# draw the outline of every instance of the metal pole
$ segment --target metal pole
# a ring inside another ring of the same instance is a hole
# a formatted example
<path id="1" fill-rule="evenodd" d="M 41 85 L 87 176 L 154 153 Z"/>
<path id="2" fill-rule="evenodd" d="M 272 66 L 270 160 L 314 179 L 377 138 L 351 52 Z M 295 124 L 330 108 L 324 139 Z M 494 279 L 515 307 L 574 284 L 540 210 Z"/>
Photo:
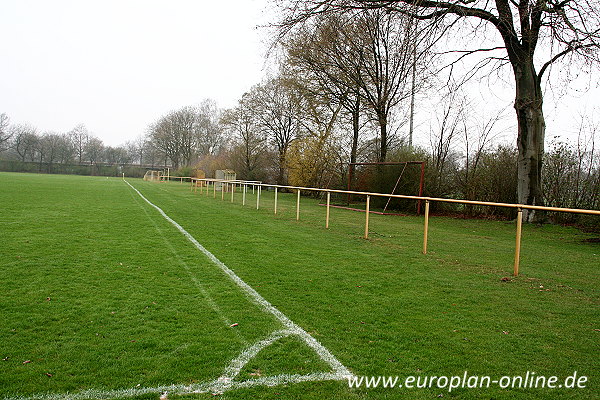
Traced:
<path id="1" fill-rule="evenodd" d="M 366 200 L 366 208 L 365 227 L 365 231 L 364 238 L 367 239 L 368 239 L 369 228 L 369 224 L 370 204 L 370 197 L 371 196 L 367 195 Z"/>
<path id="2" fill-rule="evenodd" d="M 300 206 L 300 196 L 301 192 L 300 189 L 298 189 L 297 194 L 296 215 L 296 218 L 297 222 L 299 220 Z"/>
<path id="3" fill-rule="evenodd" d="M 235 186 L 235 182 L 233 185 L 232 183 L 231 192 L 231 201 L 233 204 L 234 200 Z"/>
<path id="4" fill-rule="evenodd" d="M 429 210 L 430 202 L 427 200 L 425 202 L 425 210 L 424 227 L 423 248 L 423 254 L 427 254 L 428 234 L 428 230 Z"/>
<path id="5" fill-rule="evenodd" d="M 246 201 L 246 192 L 247 186 L 248 185 L 244 184 L 242 192 L 243 200 L 242 205 L 245 205 Z"/>
<path id="6" fill-rule="evenodd" d="M 278 189 L 279 188 L 275 187 L 274 208 L 274 213 L 276 216 L 277 212 L 277 207 L 278 193 Z"/>
<path id="7" fill-rule="evenodd" d="M 216 198 L 216 181 L 213 180 L 213 197 Z"/>
<path id="8" fill-rule="evenodd" d="M 516 238 L 515 251 L 514 270 L 513 274 L 515 277 L 519 275 L 520 253 L 521 242 L 522 226 L 522 209 L 518 207 L 517 215 Z"/>
<path id="9" fill-rule="evenodd" d="M 412 150 L 413 146 L 414 119 L 415 97 L 416 73 L 416 45 L 417 41 L 416 36 L 412 38 L 413 42 L 413 48 L 412 73 L 411 96 L 410 106 L 409 125 L 409 150 L 413 151 Z M 416 22 L 415 24 L 415 33 L 416 31 Z"/>
<path id="10" fill-rule="evenodd" d="M 327 196 L 326 215 L 326 229 L 330 228 L 329 227 L 330 208 L 330 198 L 331 192 L 327 192 Z"/>

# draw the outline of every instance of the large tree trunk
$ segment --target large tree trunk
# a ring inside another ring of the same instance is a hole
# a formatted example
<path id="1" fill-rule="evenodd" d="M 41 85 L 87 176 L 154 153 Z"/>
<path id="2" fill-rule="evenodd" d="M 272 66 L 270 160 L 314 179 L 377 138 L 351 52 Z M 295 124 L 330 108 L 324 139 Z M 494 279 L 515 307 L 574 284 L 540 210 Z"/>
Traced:
<path id="1" fill-rule="evenodd" d="M 387 117 L 384 115 L 379 115 L 378 120 L 380 128 L 380 149 L 378 162 L 385 162 L 387 157 L 388 144 L 387 121 Z"/>
<path id="2" fill-rule="evenodd" d="M 278 164 L 278 171 L 277 184 L 280 185 L 285 185 L 285 168 L 286 154 L 285 150 L 281 150 L 279 151 Z"/>
<path id="3" fill-rule="evenodd" d="M 517 199 L 518 203 L 530 205 L 543 205 L 542 190 L 542 165 L 544 149 L 545 131 L 545 124 L 542 107 L 543 101 L 541 86 L 531 59 L 514 66 L 516 89 L 515 107 L 518 124 L 518 136 L 517 140 L 518 152 L 518 176 Z M 522 210 L 526 222 L 533 222 L 535 218 L 535 211 Z"/>
<path id="4" fill-rule="evenodd" d="M 360 125 L 360 99 L 357 94 L 356 99 L 355 107 L 352 112 L 352 116 L 353 136 L 351 148 L 350 161 L 351 163 L 355 163 L 357 159 L 357 152 L 359 136 Z"/>

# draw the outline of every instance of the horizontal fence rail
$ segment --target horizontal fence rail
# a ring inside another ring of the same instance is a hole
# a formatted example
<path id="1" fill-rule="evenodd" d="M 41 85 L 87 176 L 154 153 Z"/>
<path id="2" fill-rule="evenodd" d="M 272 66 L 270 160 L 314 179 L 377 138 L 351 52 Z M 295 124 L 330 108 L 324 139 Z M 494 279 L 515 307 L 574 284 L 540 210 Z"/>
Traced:
<path id="1" fill-rule="evenodd" d="M 225 180 L 209 178 L 190 178 L 192 190 L 196 193 L 199 186 L 201 191 L 206 186 L 206 195 L 210 184 L 213 183 L 213 196 L 216 197 L 217 182 L 221 184 L 222 199 L 224 199 L 224 192 L 231 190 L 231 201 L 233 202 L 236 185 L 243 192 L 243 205 L 245 205 L 245 195 L 248 187 L 251 186 L 253 191 L 257 190 L 257 199 L 256 208 L 259 209 L 261 188 L 273 188 L 275 192 L 274 213 L 277 214 L 277 198 L 278 190 L 282 189 L 297 191 L 296 210 L 296 220 L 300 220 L 300 195 L 302 191 L 327 193 L 325 228 L 329 228 L 330 216 L 330 197 L 332 193 L 365 196 L 366 201 L 364 238 L 368 239 L 369 229 L 370 197 L 379 197 L 421 201 L 425 202 L 423 242 L 422 254 L 427 254 L 429 221 L 429 210 L 431 202 L 449 203 L 495 207 L 511 208 L 517 210 L 515 251 L 513 271 L 513 276 L 518 276 L 519 272 L 521 239 L 522 235 L 522 210 L 532 210 L 581 214 L 594 215 L 600 216 L 600 210 L 577 209 L 493 202 L 457 199 L 440 198 L 420 196 L 377 193 L 336 189 L 315 188 L 298 186 L 267 184 L 259 181 Z"/>

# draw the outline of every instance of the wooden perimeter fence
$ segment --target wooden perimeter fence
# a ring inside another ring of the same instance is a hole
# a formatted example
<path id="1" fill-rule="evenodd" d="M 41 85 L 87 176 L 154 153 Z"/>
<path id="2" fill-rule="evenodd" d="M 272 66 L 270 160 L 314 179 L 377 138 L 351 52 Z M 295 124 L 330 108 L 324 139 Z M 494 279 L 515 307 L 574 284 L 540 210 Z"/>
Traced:
<path id="1" fill-rule="evenodd" d="M 369 231 L 370 197 L 380 197 L 413 200 L 425 202 L 423 244 L 422 253 L 427 255 L 429 220 L 429 210 L 431 202 L 438 202 L 497 207 L 512 208 L 517 210 L 516 227 L 516 235 L 514 261 L 513 275 L 517 277 L 519 273 L 523 210 L 533 210 L 596 215 L 600 216 L 600 210 L 575 209 L 506 203 L 487 202 L 479 201 L 418 196 L 388 194 L 342 190 L 266 184 L 258 181 L 228 180 L 223 180 L 207 178 L 189 178 L 191 182 L 191 190 L 197 193 L 199 187 L 201 194 L 205 190 L 208 196 L 210 184 L 213 183 L 213 197 L 216 197 L 216 183 L 221 183 L 221 197 L 223 201 L 225 192 L 231 192 L 231 202 L 233 202 L 236 188 L 240 188 L 243 197 L 242 204 L 246 206 L 246 192 L 250 185 L 253 191 L 257 190 L 256 209 L 260 207 L 261 188 L 274 188 L 274 214 L 277 214 L 278 189 L 297 190 L 296 209 L 296 220 L 300 219 L 300 196 L 302 191 L 327 193 L 325 227 L 329 229 L 331 193 L 348 194 L 366 197 L 365 220 L 364 238 L 368 239 Z"/>

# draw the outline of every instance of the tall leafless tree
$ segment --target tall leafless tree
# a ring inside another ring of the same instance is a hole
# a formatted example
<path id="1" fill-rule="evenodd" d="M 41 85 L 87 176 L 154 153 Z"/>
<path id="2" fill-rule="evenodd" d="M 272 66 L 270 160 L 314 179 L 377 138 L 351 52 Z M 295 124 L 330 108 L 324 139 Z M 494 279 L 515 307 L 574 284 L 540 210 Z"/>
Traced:
<path id="1" fill-rule="evenodd" d="M 162 151 L 171 161 L 174 168 L 190 164 L 196 145 L 196 141 L 195 130 L 198 118 L 196 111 L 193 107 L 184 107 L 178 110 L 173 111 L 162 117 L 155 123 L 150 126 L 149 133 L 154 145 Z"/>
<path id="2" fill-rule="evenodd" d="M 70 131 L 69 134 L 74 148 L 75 154 L 79 163 L 82 163 L 85 153 L 85 148 L 90 137 L 89 133 L 87 129 L 84 124 L 79 124 Z"/>
<path id="3" fill-rule="evenodd" d="M 306 26 L 284 43 L 287 54 L 287 61 L 294 75 L 301 74 L 303 83 L 307 90 L 323 95 L 328 101 L 340 104 L 344 111 L 350 118 L 352 125 L 352 136 L 349 162 L 356 163 L 357 155 L 361 124 L 360 118 L 364 108 L 361 96 L 361 88 L 359 82 L 361 78 L 361 61 L 363 48 L 350 45 L 351 34 L 344 33 L 354 30 L 355 21 L 332 15 L 321 18 L 312 26 Z"/>
<path id="4" fill-rule="evenodd" d="M 255 180 L 262 176 L 260 169 L 263 167 L 267 152 L 266 139 L 257 122 L 257 118 L 252 108 L 251 93 L 245 93 L 239 101 L 237 107 L 224 111 L 221 121 L 223 126 L 228 129 L 233 139 L 233 149 L 234 159 L 239 159 L 239 167 L 238 175 L 249 180 Z"/>
<path id="5" fill-rule="evenodd" d="M 221 115 L 221 111 L 214 100 L 208 99 L 204 99 L 196 109 L 197 115 L 197 120 L 195 126 L 195 134 L 199 156 L 210 155 L 215 155 L 219 150 L 223 142 L 223 138 L 219 122 Z"/>
<path id="6" fill-rule="evenodd" d="M 102 141 L 98 138 L 92 136 L 88 140 L 84 149 L 86 158 L 91 164 L 95 164 L 102 161 L 102 158 L 104 149 L 104 145 Z"/>
<path id="7" fill-rule="evenodd" d="M 0 114 L 0 115 L 0 152 L 7 149 L 9 141 L 12 137 L 12 133 L 9 127 L 10 118 L 4 113 Z"/>
<path id="8" fill-rule="evenodd" d="M 37 130 L 33 126 L 20 124 L 11 126 L 13 140 L 12 147 L 22 161 L 33 160 L 35 156 L 36 143 L 38 139 Z"/>
<path id="9" fill-rule="evenodd" d="M 268 137 L 270 142 L 274 145 L 278 152 L 277 169 L 277 184 L 286 184 L 285 172 L 287 152 L 292 141 L 296 138 L 300 127 L 296 110 L 296 104 L 290 90 L 280 78 L 275 78 L 253 88 L 252 107 L 255 110 L 259 125 L 263 131 Z"/>

